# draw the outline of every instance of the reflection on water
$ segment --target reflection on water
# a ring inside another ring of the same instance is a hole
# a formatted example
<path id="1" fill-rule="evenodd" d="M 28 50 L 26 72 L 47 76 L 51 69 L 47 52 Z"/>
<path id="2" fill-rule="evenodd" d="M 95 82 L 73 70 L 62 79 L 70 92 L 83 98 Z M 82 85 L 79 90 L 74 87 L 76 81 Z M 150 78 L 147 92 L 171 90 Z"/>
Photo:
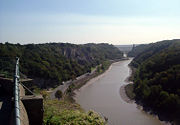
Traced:
<path id="1" fill-rule="evenodd" d="M 86 110 L 90 110 L 90 109 L 94 110 L 107 117 L 108 117 L 109 123 L 111 125 L 161 125 L 160 121 L 156 118 L 144 112 L 138 108 L 137 109 L 138 106 L 134 103 L 128 103 L 124 101 L 121 97 L 119 93 L 119 90 L 122 85 L 127 84 L 125 80 L 129 75 L 129 71 L 128 64 L 129 64 L 131 60 L 125 60 L 127 61 L 122 61 L 113 64 L 109 71 L 104 74 L 100 77 L 92 80 L 88 82 L 86 86 L 81 88 L 77 94 L 77 102 Z"/>

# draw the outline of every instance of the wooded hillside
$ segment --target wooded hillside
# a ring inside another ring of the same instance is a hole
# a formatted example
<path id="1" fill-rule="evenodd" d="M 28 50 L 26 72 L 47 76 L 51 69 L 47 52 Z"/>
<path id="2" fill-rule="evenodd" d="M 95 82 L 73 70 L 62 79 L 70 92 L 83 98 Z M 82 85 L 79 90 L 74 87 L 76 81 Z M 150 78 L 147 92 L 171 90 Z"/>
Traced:
<path id="1" fill-rule="evenodd" d="M 91 67 L 95 67 L 95 66 L 100 64 L 105 60 L 121 58 L 122 54 L 117 48 L 112 45 L 106 44 L 90 44 L 78 45 L 66 43 L 57 43 L 35 44 L 30 44 L 26 45 L 14 44 L 7 43 L 3 44 L 1 42 L 0 47 L 0 74 L 7 77 L 12 77 L 15 64 L 15 60 L 16 56 L 20 58 L 20 68 L 21 74 L 24 78 L 26 76 L 30 78 L 37 79 L 42 82 L 39 87 L 45 88 L 49 86 L 52 87 L 56 85 L 60 84 L 64 81 L 74 78 L 87 72 L 91 72 Z"/>
<path id="2" fill-rule="evenodd" d="M 137 68 L 137 70 L 134 79 L 134 85 L 135 89 L 134 90 L 136 94 L 136 100 L 142 102 L 145 107 L 148 108 L 152 109 L 153 111 L 170 120 L 175 120 L 179 119 L 180 113 L 180 40 L 165 40 L 167 41 L 163 41 L 151 44 L 146 45 L 146 48 L 134 58 L 132 63 L 130 64 L 133 66 Z"/>

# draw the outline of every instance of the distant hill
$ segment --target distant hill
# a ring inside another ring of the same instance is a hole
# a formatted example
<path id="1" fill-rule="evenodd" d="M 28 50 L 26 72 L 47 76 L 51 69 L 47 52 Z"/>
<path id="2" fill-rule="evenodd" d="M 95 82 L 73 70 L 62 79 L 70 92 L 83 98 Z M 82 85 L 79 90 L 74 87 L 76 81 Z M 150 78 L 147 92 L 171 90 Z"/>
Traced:
<path id="1" fill-rule="evenodd" d="M 150 46 L 147 44 L 140 44 L 142 45 L 137 45 L 133 48 L 132 46 L 132 49 L 128 52 L 128 56 L 131 57 L 135 57 L 141 53 L 148 47 Z"/>
<path id="2" fill-rule="evenodd" d="M 20 59 L 20 70 L 24 76 L 37 80 L 38 86 L 42 88 L 51 87 L 61 84 L 61 82 L 67 80 L 72 79 L 87 72 L 90 72 L 91 68 L 104 62 L 102 61 L 115 59 L 122 58 L 122 54 L 117 48 L 112 45 L 106 44 L 95 44 L 89 43 L 91 44 L 78 45 L 66 43 L 57 43 L 35 44 L 31 44 L 25 45 L 5 43 L 5 44 L 0 43 L 0 74 L 8 77 L 12 77 L 13 70 L 15 65 L 12 59 L 15 59 L 17 55 Z"/>
<path id="3" fill-rule="evenodd" d="M 132 50 L 133 45 L 115 45 L 119 50 L 124 52 L 128 52 Z"/>
<path id="4" fill-rule="evenodd" d="M 135 57 L 132 63 L 133 65 L 137 67 L 136 65 L 140 64 L 141 62 L 147 59 L 157 53 L 160 52 L 165 49 L 169 47 L 175 43 L 177 43 L 180 41 L 178 40 L 163 40 L 165 41 L 155 42 L 157 43 L 144 44 L 137 46 L 136 47 L 132 49 L 133 50 L 129 52 L 128 55 L 129 56 Z"/>
<path id="5" fill-rule="evenodd" d="M 133 66 L 137 68 L 136 75 L 135 73 L 134 80 L 134 90 L 136 94 L 136 100 L 142 102 L 144 106 L 147 109 L 152 109 L 155 113 L 159 114 L 160 118 L 175 121 L 179 119 L 180 113 L 180 40 L 176 39 L 177 40 L 167 40 L 149 44 L 145 45 L 141 45 L 134 48 L 138 54 L 134 54 L 136 55 L 131 64 Z M 142 49 L 140 50 L 137 49 Z"/>

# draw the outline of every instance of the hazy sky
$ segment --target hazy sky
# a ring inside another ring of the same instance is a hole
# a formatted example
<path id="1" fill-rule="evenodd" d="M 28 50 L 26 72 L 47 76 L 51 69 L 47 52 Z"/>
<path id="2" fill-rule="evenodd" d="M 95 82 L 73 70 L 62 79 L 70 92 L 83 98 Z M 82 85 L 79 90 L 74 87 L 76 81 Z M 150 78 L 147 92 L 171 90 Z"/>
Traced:
<path id="1" fill-rule="evenodd" d="M 0 0 L 0 42 L 22 43 L 33 43 L 56 42 L 67 42 L 79 44 L 91 42 L 101 43 L 104 42 L 114 44 L 121 44 L 144 43 L 155 42 L 160 40 L 169 39 L 176 39 L 180 38 L 180 0 Z"/>

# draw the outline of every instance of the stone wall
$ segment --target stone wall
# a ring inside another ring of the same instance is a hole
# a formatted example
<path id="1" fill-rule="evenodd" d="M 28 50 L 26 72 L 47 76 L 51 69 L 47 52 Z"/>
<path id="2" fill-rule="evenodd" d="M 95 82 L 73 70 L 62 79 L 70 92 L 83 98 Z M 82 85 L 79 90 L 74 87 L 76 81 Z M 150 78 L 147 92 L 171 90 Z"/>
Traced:
<path id="1" fill-rule="evenodd" d="M 26 95 L 25 96 L 25 91 L 22 85 L 19 86 L 20 90 L 20 107 L 21 125 L 42 125 L 43 123 L 43 100 L 42 96 Z M 7 102 L 7 104 L 9 111 L 7 109 L 4 115 L 5 117 L 7 113 L 7 117 L 11 120 L 8 121 L 8 120 L 4 123 L 2 124 L 7 125 L 5 124 L 9 125 L 9 121 L 10 123 L 10 125 L 12 125 L 15 123 L 14 114 L 14 102 L 13 98 L 14 94 L 14 82 L 12 79 L 2 78 L 0 76 L 0 97 L 3 98 L 9 98 L 9 102 L 8 103 L 5 99 L 5 102 L 2 98 L 0 104 L 3 105 Z M 1 107 L 0 110 L 3 113 L 1 110 Z"/>
<path id="2" fill-rule="evenodd" d="M 23 96 L 25 97 L 21 97 L 23 98 L 21 99 L 26 109 L 29 119 L 29 124 L 32 125 L 42 125 L 43 123 L 43 100 L 42 96 Z"/>

